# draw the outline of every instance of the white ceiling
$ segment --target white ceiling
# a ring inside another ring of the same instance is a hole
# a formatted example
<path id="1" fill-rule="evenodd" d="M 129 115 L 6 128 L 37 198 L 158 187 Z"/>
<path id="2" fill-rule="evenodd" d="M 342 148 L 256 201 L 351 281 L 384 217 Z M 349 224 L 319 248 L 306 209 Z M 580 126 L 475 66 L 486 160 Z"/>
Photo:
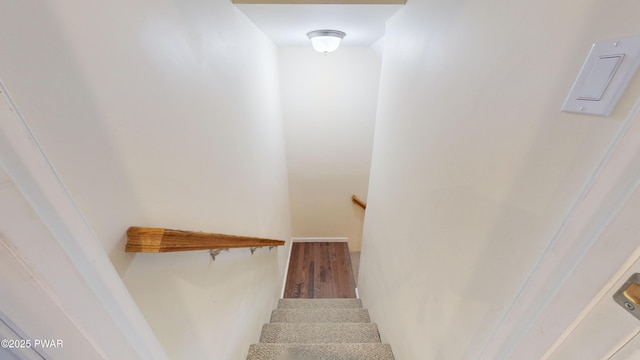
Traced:
<path id="1" fill-rule="evenodd" d="M 404 5 L 382 5 L 360 4 L 351 5 L 285 4 L 237 4 L 235 5 L 276 44 L 281 47 L 288 47 L 311 46 L 306 34 L 310 31 L 324 29 L 330 29 L 343 31 L 347 34 L 343 41 L 343 46 L 370 46 L 384 35 L 386 21 Z"/>

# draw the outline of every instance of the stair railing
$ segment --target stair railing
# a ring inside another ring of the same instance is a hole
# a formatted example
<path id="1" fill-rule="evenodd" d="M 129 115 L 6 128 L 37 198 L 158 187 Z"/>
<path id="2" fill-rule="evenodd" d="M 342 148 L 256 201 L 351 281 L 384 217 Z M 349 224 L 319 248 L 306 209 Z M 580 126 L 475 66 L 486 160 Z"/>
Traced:
<path id="1" fill-rule="evenodd" d="M 214 259 L 223 250 L 227 250 L 233 248 L 249 248 L 252 255 L 257 248 L 267 247 L 271 250 L 275 247 L 284 245 L 286 241 L 263 238 L 189 231 L 159 228 L 137 227 L 130 227 L 127 231 L 128 240 L 125 250 L 127 252 L 141 252 L 152 253 L 186 251 L 201 250 L 210 250 L 210 256 Z"/>
<path id="2" fill-rule="evenodd" d="M 359 206 L 363 209 L 366 210 L 366 206 L 367 206 L 365 202 L 364 202 L 355 195 L 352 195 L 352 199 L 351 197 L 353 203 L 358 205 Z"/>

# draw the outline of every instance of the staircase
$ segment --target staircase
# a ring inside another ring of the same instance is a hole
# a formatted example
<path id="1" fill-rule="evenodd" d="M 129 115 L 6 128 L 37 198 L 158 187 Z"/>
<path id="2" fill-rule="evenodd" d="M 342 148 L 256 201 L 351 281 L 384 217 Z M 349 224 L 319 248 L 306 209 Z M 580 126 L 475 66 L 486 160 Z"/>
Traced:
<path id="1" fill-rule="evenodd" d="M 368 310 L 363 308 L 360 299 L 281 299 L 276 310 L 272 312 L 271 321 L 263 326 L 260 343 L 251 345 L 247 360 L 369 360 L 394 360 L 390 345 L 381 343 L 379 332 L 376 324 L 370 322 Z"/>

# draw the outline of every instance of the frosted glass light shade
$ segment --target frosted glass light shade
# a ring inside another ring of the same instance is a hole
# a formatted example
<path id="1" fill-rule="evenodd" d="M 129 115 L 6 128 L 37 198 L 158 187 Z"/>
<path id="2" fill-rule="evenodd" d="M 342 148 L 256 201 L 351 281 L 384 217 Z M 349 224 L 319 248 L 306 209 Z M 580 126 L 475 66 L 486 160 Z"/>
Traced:
<path id="1" fill-rule="evenodd" d="M 341 41 L 346 34 L 344 32 L 335 30 L 317 30 L 308 33 L 307 36 L 311 40 L 312 46 L 316 51 L 323 53 L 329 53 L 335 51 L 339 46 Z"/>

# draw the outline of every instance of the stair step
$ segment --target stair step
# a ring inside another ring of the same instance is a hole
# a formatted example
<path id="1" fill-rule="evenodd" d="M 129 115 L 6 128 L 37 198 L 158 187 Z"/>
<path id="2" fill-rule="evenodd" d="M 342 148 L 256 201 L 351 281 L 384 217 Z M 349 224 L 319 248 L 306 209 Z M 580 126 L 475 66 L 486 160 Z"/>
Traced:
<path id="1" fill-rule="evenodd" d="M 315 308 L 313 309 L 324 308 L 340 309 L 355 308 L 362 308 L 362 304 L 360 299 L 345 299 L 339 298 L 341 299 L 280 299 L 278 305 L 278 309 L 308 309 Z"/>
<path id="2" fill-rule="evenodd" d="M 263 343 L 251 345 L 246 360 L 279 360 L 284 359 L 307 360 L 394 360 L 390 345 L 389 344 L 371 343 L 328 344 L 272 344 Z"/>
<path id="3" fill-rule="evenodd" d="M 380 343 L 380 338 L 377 325 L 373 323 L 270 323 L 263 326 L 260 342 L 263 343 Z"/>
<path id="4" fill-rule="evenodd" d="M 271 319 L 270 323 L 369 323 L 370 321 L 368 310 L 364 309 L 328 309 L 277 309 L 272 311 Z"/>

